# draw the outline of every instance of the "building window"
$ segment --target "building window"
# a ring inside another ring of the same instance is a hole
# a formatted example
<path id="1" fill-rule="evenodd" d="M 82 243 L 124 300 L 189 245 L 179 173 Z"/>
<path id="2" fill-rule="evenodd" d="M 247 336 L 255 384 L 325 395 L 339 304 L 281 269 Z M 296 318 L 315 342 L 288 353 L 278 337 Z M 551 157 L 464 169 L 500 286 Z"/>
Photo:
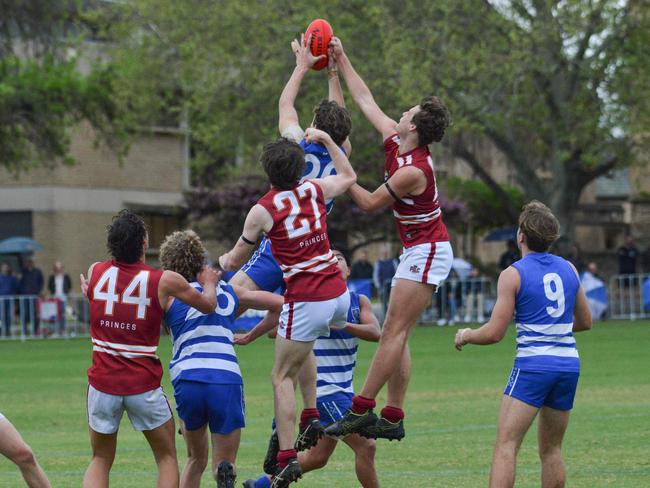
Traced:
<path id="1" fill-rule="evenodd" d="M 182 228 L 182 220 L 177 214 L 167 213 L 139 212 L 143 218 L 147 227 L 149 234 L 149 250 L 157 254 L 157 251 L 167 235 Z"/>
<path id="2" fill-rule="evenodd" d="M 13 237 L 33 237 L 33 232 L 32 211 L 11 211 L 9 212 L 0 212 L 0 241 Z"/>

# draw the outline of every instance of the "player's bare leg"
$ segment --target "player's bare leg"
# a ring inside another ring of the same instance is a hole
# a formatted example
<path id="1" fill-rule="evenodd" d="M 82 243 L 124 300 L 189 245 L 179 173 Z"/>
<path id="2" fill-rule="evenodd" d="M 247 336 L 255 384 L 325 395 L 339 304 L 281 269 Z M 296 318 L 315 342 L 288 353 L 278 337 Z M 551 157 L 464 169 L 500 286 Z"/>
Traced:
<path id="1" fill-rule="evenodd" d="M 175 432 L 174 422 L 173 418 L 164 424 L 152 430 L 142 431 L 152 449 L 158 468 L 158 473 L 157 488 L 173 488 L 179 486 L 179 472 L 177 459 L 176 455 L 175 440 L 174 436 Z"/>
<path id="2" fill-rule="evenodd" d="M 351 434 L 342 440 L 355 452 L 355 469 L 358 480 L 363 488 L 379 488 L 379 483 L 375 467 L 375 463 L 376 443 L 374 439 L 369 439 L 362 437 L 357 434 Z"/>
<path id="3" fill-rule="evenodd" d="M 309 354 L 305 360 L 300 370 L 298 377 L 298 382 L 302 395 L 304 408 L 316 409 L 317 400 L 317 388 L 314 379 L 316 376 L 316 360 L 314 354 Z"/>
<path id="4" fill-rule="evenodd" d="M 394 372 L 388 380 L 388 385 L 387 405 L 401 409 L 402 409 L 411 374 L 411 357 L 409 345 L 407 344 L 404 349 L 399 367 Z"/>
<path id="5" fill-rule="evenodd" d="M 396 370 L 397 366 L 402 364 L 402 360 L 410 333 L 424 310 L 431 302 L 434 286 L 408 280 L 398 279 L 392 290 L 386 319 L 383 327 L 378 349 L 375 353 L 370 369 L 360 395 L 366 398 L 374 399 Z"/>
<path id="6" fill-rule="evenodd" d="M 563 411 L 554 409 L 547 407 L 542 407 L 540 411 L 538 423 L 538 431 L 539 453 L 542 465 L 542 488 L 564 488 L 566 480 L 566 474 L 565 467 L 561 452 L 562 441 L 569 422 L 570 411 Z"/>
<path id="7" fill-rule="evenodd" d="M 229 486 L 229 480 L 231 479 L 233 487 L 236 474 L 235 464 L 241 438 L 241 429 L 237 429 L 227 435 L 217 434 L 211 434 L 212 448 L 212 470 L 213 476 L 217 482 L 219 487 L 224 486 Z"/>
<path id="8" fill-rule="evenodd" d="M 537 413 L 538 409 L 512 397 L 504 395 L 502 401 L 498 426 L 497 436 L 490 476 L 489 488 L 510 488 L 514 486 L 515 478 L 516 457 L 522 441 Z"/>
<path id="9" fill-rule="evenodd" d="M 323 437 L 312 449 L 298 453 L 298 461 L 303 473 L 320 469 L 325 466 L 336 448 L 337 444 L 337 440 L 327 437 Z"/>
<path id="10" fill-rule="evenodd" d="M 108 488 L 109 484 L 109 475 L 111 467 L 114 461 L 117 441 L 117 432 L 112 434 L 103 434 L 96 432 L 91 427 L 90 432 L 90 436 L 92 452 L 92 459 L 90 464 L 85 473 L 83 481 L 83 488 Z"/>
<path id="11" fill-rule="evenodd" d="M 377 437 L 400 440 L 404 436 L 403 420 L 404 414 L 401 408 L 392 404 L 402 405 L 404 400 L 410 374 L 410 357 L 406 352 L 408 338 L 422 312 L 431 302 L 434 286 L 399 278 L 392 290 L 387 314 L 380 340 L 364 385 L 360 393 L 354 397 L 352 407 L 343 418 L 326 428 L 324 433 L 336 437 L 344 437 L 352 433 L 358 433 L 367 437 Z M 381 410 L 381 417 L 378 421 L 372 410 L 375 406 L 375 399 L 382 387 L 392 378 L 389 394 L 391 403 Z"/>
<path id="12" fill-rule="evenodd" d="M 309 342 L 290 341 L 278 335 L 275 345 L 275 362 L 272 374 L 272 379 L 274 391 L 274 399 L 275 415 L 280 451 L 278 455 L 278 463 L 281 471 L 290 466 L 286 463 L 297 457 L 293 443 L 296 415 L 295 386 L 301 367 L 313 350 L 313 341 Z M 292 469 L 298 468 L 297 476 L 301 476 L 296 461 Z M 316 379 L 314 374 L 313 380 L 314 384 Z M 295 479 L 292 474 L 291 478 Z"/>
<path id="13" fill-rule="evenodd" d="M 25 481 L 30 488 L 50 488 L 51 485 L 45 473 L 38 463 L 29 445 L 25 442 L 20 434 L 8 420 L 4 418 L 0 420 L 0 454 L 5 456 L 17 465 L 20 470 Z"/>
<path id="14" fill-rule="evenodd" d="M 186 464 L 182 472 L 180 483 L 181 488 L 192 488 L 200 486 L 201 478 L 208 462 L 208 444 L 207 425 L 196 430 L 188 431 L 183 425 L 183 434 L 187 447 L 188 456 Z"/>

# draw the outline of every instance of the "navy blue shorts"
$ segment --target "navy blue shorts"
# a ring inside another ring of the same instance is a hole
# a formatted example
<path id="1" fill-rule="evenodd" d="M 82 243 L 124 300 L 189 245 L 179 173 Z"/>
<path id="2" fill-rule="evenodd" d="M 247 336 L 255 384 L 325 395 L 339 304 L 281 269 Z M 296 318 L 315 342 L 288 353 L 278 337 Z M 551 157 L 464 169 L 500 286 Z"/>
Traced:
<path id="1" fill-rule="evenodd" d="M 282 271 L 272 254 L 270 240 L 265 237 L 262 240 L 258 248 L 253 254 L 247 263 L 240 269 L 262 290 L 270 292 L 274 292 L 280 288 L 283 293 L 285 285 Z"/>
<path id="2" fill-rule="evenodd" d="M 226 435 L 237 429 L 245 427 L 245 409 L 243 389 L 243 384 L 215 384 L 191 381 L 179 380 L 174 385 L 174 395 L 177 406 L 177 412 L 187 430 L 194 431 L 209 423 L 210 433 Z"/>
<path id="3" fill-rule="evenodd" d="M 339 393 L 333 394 L 317 399 L 317 407 L 319 411 L 321 424 L 325 427 L 341 419 L 348 409 L 351 409 L 353 394 Z"/>
<path id="4" fill-rule="evenodd" d="M 514 367 L 503 393 L 537 408 L 544 406 L 563 411 L 572 410 L 579 376 L 579 372 L 555 372 L 533 371 L 524 371 Z"/>

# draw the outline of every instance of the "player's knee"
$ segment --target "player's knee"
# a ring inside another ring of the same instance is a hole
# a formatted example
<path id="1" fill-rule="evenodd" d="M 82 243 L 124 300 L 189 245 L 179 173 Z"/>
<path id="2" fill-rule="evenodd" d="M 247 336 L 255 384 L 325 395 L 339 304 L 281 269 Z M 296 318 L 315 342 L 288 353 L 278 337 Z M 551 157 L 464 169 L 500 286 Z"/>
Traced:
<path id="1" fill-rule="evenodd" d="M 314 452 L 313 457 L 312 461 L 314 466 L 314 469 L 320 469 L 326 466 L 328 462 L 329 458 L 329 456 L 325 453 L 320 452 Z M 310 452 L 310 456 L 312 455 Z"/>
<path id="2" fill-rule="evenodd" d="M 33 452 L 29 446 L 24 444 L 15 451 L 11 457 L 12 461 L 19 466 L 24 467 L 30 466 L 34 465 L 36 461 Z"/>
<path id="3" fill-rule="evenodd" d="M 561 458 L 561 450 L 560 446 L 545 444 L 540 444 L 538 453 L 541 461 L 557 458 Z"/>
<path id="4" fill-rule="evenodd" d="M 191 463 L 195 469 L 202 471 L 206 469 L 208 462 L 208 452 L 193 452 L 188 458 L 188 463 Z"/>
<path id="5" fill-rule="evenodd" d="M 365 442 L 355 450 L 355 454 L 357 459 L 364 462 L 373 462 L 375 457 L 376 451 L 376 442 L 371 439 L 363 439 L 367 442 Z"/>

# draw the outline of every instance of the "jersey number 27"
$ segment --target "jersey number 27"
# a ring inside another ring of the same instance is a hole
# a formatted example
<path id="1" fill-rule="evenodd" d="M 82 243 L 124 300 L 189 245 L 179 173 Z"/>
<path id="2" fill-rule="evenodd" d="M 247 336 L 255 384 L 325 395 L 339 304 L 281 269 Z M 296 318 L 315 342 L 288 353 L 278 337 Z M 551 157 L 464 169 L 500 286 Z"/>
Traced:
<path id="1" fill-rule="evenodd" d="M 322 228 L 321 219 L 321 213 L 318 206 L 317 197 L 317 190 L 313 183 L 309 182 L 305 182 L 298 187 L 295 191 L 284 191 L 276 194 L 273 200 L 274 205 L 279 212 L 290 206 L 290 214 L 285 218 L 284 223 L 289 239 L 297 238 L 312 232 L 312 227 L 309 218 L 304 218 L 300 219 L 296 222 L 297 218 L 301 211 L 301 202 L 308 199 L 312 206 L 314 218 L 314 229 L 318 230 Z"/>

